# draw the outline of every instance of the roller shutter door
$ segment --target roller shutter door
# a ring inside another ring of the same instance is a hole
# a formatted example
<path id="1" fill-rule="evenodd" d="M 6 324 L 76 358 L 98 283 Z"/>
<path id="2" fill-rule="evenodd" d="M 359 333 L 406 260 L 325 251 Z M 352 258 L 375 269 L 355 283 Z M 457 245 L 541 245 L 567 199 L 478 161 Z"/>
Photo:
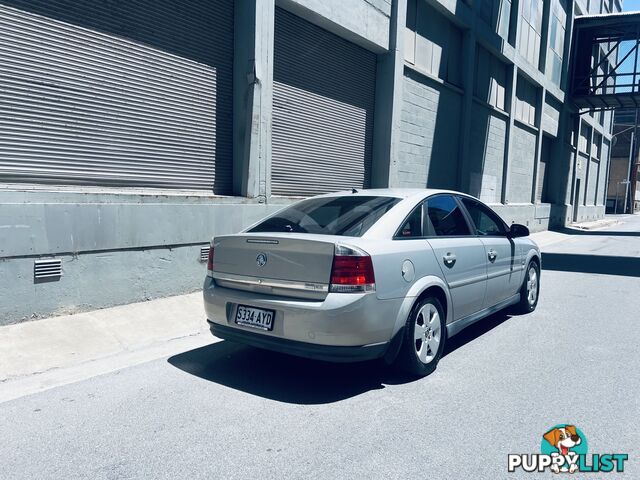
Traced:
<path id="1" fill-rule="evenodd" d="M 272 193 L 278 195 L 313 195 L 353 187 L 363 188 L 369 186 L 371 165 L 376 64 L 376 55 L 277 7 L 275 27 L 272 161 Z"/>
<path id="2" fill-rule="evenodd" d="M 171 0 L 84 1 L 70 0 L 0 0 L 0 181 L 70 184 L 200 189 L 222 194 L 230 193 L 232 181 L 232 76 L 233 54 L 233 2 L 221 0 L 206 2 L 175 2 Z"/>

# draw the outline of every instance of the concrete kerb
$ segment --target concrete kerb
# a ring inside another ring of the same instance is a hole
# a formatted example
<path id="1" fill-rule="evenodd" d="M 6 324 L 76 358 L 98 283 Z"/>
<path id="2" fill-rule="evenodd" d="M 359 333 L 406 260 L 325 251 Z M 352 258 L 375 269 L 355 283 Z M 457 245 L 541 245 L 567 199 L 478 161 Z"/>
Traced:
<path id="1" fill-rule="evenodd" d="M 605 218 L 596 221 L 590 222 L 585 222 L 572 224 L 567 228 L 573 228 L 581 230 L 595 230 L 623 223 L 620 219 L 616 218 Z"/>

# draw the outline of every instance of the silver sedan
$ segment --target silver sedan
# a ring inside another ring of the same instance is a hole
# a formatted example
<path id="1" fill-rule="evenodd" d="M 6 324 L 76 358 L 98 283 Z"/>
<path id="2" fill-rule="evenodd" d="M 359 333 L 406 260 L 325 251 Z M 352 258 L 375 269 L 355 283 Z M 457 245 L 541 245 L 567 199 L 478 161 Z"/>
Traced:
<path id="1" fill-rule="evenodd" d="M 529 235 L 527 227 L 517 224 L 509 226 L 493 211 L 477 199 L 462 193 L 440 190 L 373 189 L 330 194 L 306 199 L 285 208 L 237 234 L 215 237 L 211 244 L 207 276 L 204 285 L 204 304 L 212 333 L 217 337 L 254 346 L 306 357 L 339 362 L 368 360 L 382 357 L 389 363 L 395 362 L 413 375 L 426 375 L 434 370 L 443 352 L 445 340 L 467 326 L 508 306 L 522 313 L 532 312 L 537 306 L 540 280 L 540 251 Z"/>

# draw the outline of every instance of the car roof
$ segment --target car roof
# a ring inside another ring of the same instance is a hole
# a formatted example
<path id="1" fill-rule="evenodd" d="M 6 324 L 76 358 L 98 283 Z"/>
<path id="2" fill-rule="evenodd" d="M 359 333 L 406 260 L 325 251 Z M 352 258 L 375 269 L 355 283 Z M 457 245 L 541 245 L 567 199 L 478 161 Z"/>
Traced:
<path id="1" fill-rule="evenodd" d="M 326 196 L 330 197 L 335 196 L 349 196 L 353 195 L 364 196 L 382 196 L 393 197 L 403 199 L 407 199 L 413 197 L 419 197 L 423 198 L 434 194 L 443 193 L 458 194 L 468 196 L 468 194 L 451 190 L 439 189 L 402 188 L 377 188 L 373 189 L 356 189 L 356 193 L 351 190 L 345 190 L 331 193 L 321 196 Z"/>

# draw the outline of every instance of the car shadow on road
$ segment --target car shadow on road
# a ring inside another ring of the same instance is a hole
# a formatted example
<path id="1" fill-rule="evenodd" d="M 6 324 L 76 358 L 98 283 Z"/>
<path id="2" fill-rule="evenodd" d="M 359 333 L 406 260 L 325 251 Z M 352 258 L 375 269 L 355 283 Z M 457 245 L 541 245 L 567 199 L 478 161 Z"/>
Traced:
<path id="1" fill-rule="evenodd" d="M 179 369 L 207 380 L 235 389 L 266 398 L 287 403 L 300 404 L 322 404 L 335 402 L 359 395 L 368 391 L 385 388 L 385 384 L 397 384 L 415 380 L 395 372 L 381 362 L 339 363 L 332 363 L 302 358 L 246 346 L 224 340 L 171 357 L 167 361 Z"/>
<path id="2" fill-rule="evenodd" d="M 636 277 L 640 277 L 640 258 L 635 257 L 597 255 L 583 254 L 553 253 L 542 252 L 542 269 L 547 270 L 571 272 L 613 275 Z"/>
<path id="3" fill-rule="evenodd" d="M 499 326 L 511 318 L 511 315 L 506 312 L 508 311 L 500 311 L 481 320 L 464 329 L 456 335 L 448 339 L 445 347 L 444 356 L 449 355 L 465 345 L 471 342 Z"/>
<path id="4" fill-rule="evenodd" d="M 583 230 L 575 228 L 558 227 L 550 229 L 555 232 L 571 235 L 588 236 L 623 236 L 640 237 L 640 231 L 624 231 L 600 230 Z"/>
<path id="5" fill-rule="evenodd" d="M 254 395 L 286 403 L 299 404 L 323 404 L 336 402 L 360 395 L 369 391 L 382 389 L 389 385 L 397 385 L 417 381 L 429 381 L 407 375 L 392 366 L 386 365 L 382 360 L 356 363 L 332 363 L 296 357 L 242 345 L 228 341 L 221 341 L 170 357 L 167 361 L 178 369 L 206 380 Z M 497 313 L 464 330 L 447 341 L 444 354 L 446 356 L 504 322 L 510 317 L 505 314 Z"/>

